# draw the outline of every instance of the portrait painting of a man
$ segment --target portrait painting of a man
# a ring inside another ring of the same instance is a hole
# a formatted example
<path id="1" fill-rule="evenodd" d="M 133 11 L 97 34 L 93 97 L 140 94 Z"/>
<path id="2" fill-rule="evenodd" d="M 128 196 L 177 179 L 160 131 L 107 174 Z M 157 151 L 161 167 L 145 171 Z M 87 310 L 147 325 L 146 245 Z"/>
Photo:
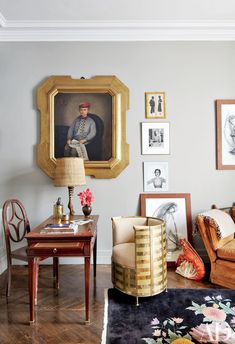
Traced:
<path id="1" fill-rule="evenodd" d="M 127 86 L 114 75 L 94 76 L 88 80 L 83 77 L 74 80 L 71 76 L 63 75 L 61 76 L 50 76 L 39 85 L 37 89 L 37 105 L 40 112 L 40 138 L 37 148 L 37 161 L 38 165 L 49 177 L 54 178 L 58 158 L 64 158 L 68 159 L 79 157 L 84 159 L 85 174 L 96 178 L 115 178 L 129 165 L 129 146 L 126 140 L 126 113 L 129 108 L 129 90 Z"/>
<path id="2" fill-rule="evenodd" d="M 110 160 L 112 153 L 112 98 L 109 94 L 77 93 L 59 93 L 55 96 L 54 103 L 54 148 L 55 158 L 66 157 L 82 157 L 86 161 L 97 161 Z"/>

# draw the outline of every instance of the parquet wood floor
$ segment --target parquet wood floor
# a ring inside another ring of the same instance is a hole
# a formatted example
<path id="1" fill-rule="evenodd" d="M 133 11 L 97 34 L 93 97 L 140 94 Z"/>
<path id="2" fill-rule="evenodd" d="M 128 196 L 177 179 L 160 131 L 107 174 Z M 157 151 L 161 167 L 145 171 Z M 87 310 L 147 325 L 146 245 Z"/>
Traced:
<path id="1" fill-rule="evenodd" d="M 11 296 L 6 303 L 4 284 L 5 273 L 0 276 L 0 344 L 93 344 L 100 343 L 103 324 L 104 294 L 104 289 L 112 287 L 111 278 L 111 267 L 108 265 L 97 265 L 97 271 L 96 286 L 92 282 L 91 289 L 91 321 L 90 325 L 84 325 L 84 280 L 83 275 L 84 271 L 82 265 L 62 265 L 60 268 L 60 287 L 58 295 L 53 287 L 52 272 L 52 266 L 40 266 L 38 296 L 37 316 L 35 325 L 29 325 L 29 305 L 27 283 L 27 276 L 28 272 L 26 266 L 13 266 L 13 272 Z M 168 273 L 168 288 L 211 288 L 215 287 L 207 281 L 201 282 L 193 282 L 182 277 L 177 274 L 171 269 Z"/>

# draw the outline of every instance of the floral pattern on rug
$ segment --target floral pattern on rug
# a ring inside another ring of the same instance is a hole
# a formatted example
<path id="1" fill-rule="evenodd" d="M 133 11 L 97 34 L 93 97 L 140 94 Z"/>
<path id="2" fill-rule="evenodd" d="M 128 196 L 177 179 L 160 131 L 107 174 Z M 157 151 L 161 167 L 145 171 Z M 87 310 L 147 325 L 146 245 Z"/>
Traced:
<path id="1" fill-rule="evenodd" d="M 217 344 L 221 343 L 228 344 L 235 344 L 235 307 L 231 305 L 232 300 L 227 298 L 223 299 L 221 295 L 214 296 L 205 296 L 202 305 L 192 301 L 192 306 L 185 309 L 193 312 L 192 317 L 195 316 L 201 315 L 203 320 L 199 325 L 191 328 L 184 324 L 184 318 L 176 317 L 166 318 L 164 321 L 160 322 L 157 317 L 153 318 L 151 322 L 151 326 L 153 330 L 152 334 L 152 338 L 142 338 L 143 341 L 148 344 L 172 344 L 207 343 Z"/>

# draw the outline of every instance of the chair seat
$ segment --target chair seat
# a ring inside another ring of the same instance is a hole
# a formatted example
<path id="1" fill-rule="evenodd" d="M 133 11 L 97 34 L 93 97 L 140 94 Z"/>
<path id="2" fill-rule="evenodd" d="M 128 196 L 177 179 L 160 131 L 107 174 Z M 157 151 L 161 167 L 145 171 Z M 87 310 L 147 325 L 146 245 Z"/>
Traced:
<path id="1" fill-rule="evenodd" d="M 135 269 L 135 244 L 133 243 L 122 243 L 124 244 L 119 244 L 114 246 L 113 248 L 112 257 L 113 262 L 114 262 L 124 267 L 129 267 L 127 268 Z"/>
<path id="2" fill-rule="evenodd" d="M 13 251 L 12 252 L 11 254 L 12 258 L 19 259 L 24 261 L 28 261 L 27 254 L 27 250 L 26 252 L 27 246 L 23 246 L 23 247 L 17 249 Z"/>
<path id="3" fill-rule="evenodd" d="M 218 249 L 217 250 L 217 256 L 222 259 L 235 262 L 235 239 L 233 239 L 222 247 Z"/>

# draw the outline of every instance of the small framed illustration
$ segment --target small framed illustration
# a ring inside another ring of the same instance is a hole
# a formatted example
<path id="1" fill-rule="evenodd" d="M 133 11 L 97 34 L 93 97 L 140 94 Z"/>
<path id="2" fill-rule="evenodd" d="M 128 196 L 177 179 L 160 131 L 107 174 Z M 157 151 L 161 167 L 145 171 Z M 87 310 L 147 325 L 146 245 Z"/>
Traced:
<path id="1" fill-rule="evenodd" d="M 168 154 L 170 153 L 169 132 L 169 123 L 167 122 L 158 123 L 154 122 L 148 123 L 143 121 L 142 126 L 142 154 Z"/>
<path id="2" fill-rule="evenodd" d="M 174 265 L 182 251 L 181 245 L 179 244 L 179 240 L 183 238 L 188 240 L 192 244 L 192 226 L 191 211 L 190 194 L 181 193 L 177 194 L 156 194 L 140 194 L 141 210 L 141 216 L 145 216 L 154 217 L 160 218 L 164 220 L 166 225 L 167 239 L 167 259 L 168 265 Z"/>
<path id="3" fill-rule="evenodd" d="M 158 119 L 162 119 L 166 118 L 166 112 L 165 97 L 165 93 L 163 92 L 147 92 L 146 91 L 145 96 L 146 117 L 147 118 L 154 119 L 154 118 Z"/>
<path id="4" fill-rule="evenodd" d="M 217 146 L 217 169 L 222 170 L 231 170 L 235 169 L 235 100 L 216 100 L 216 110 Z"/>
<path id="5" fill-rule="evenodd" d="M 144 162 L 144 191 L 150 191 L 157 192 L 168 191 L 168 162 Z"/>

